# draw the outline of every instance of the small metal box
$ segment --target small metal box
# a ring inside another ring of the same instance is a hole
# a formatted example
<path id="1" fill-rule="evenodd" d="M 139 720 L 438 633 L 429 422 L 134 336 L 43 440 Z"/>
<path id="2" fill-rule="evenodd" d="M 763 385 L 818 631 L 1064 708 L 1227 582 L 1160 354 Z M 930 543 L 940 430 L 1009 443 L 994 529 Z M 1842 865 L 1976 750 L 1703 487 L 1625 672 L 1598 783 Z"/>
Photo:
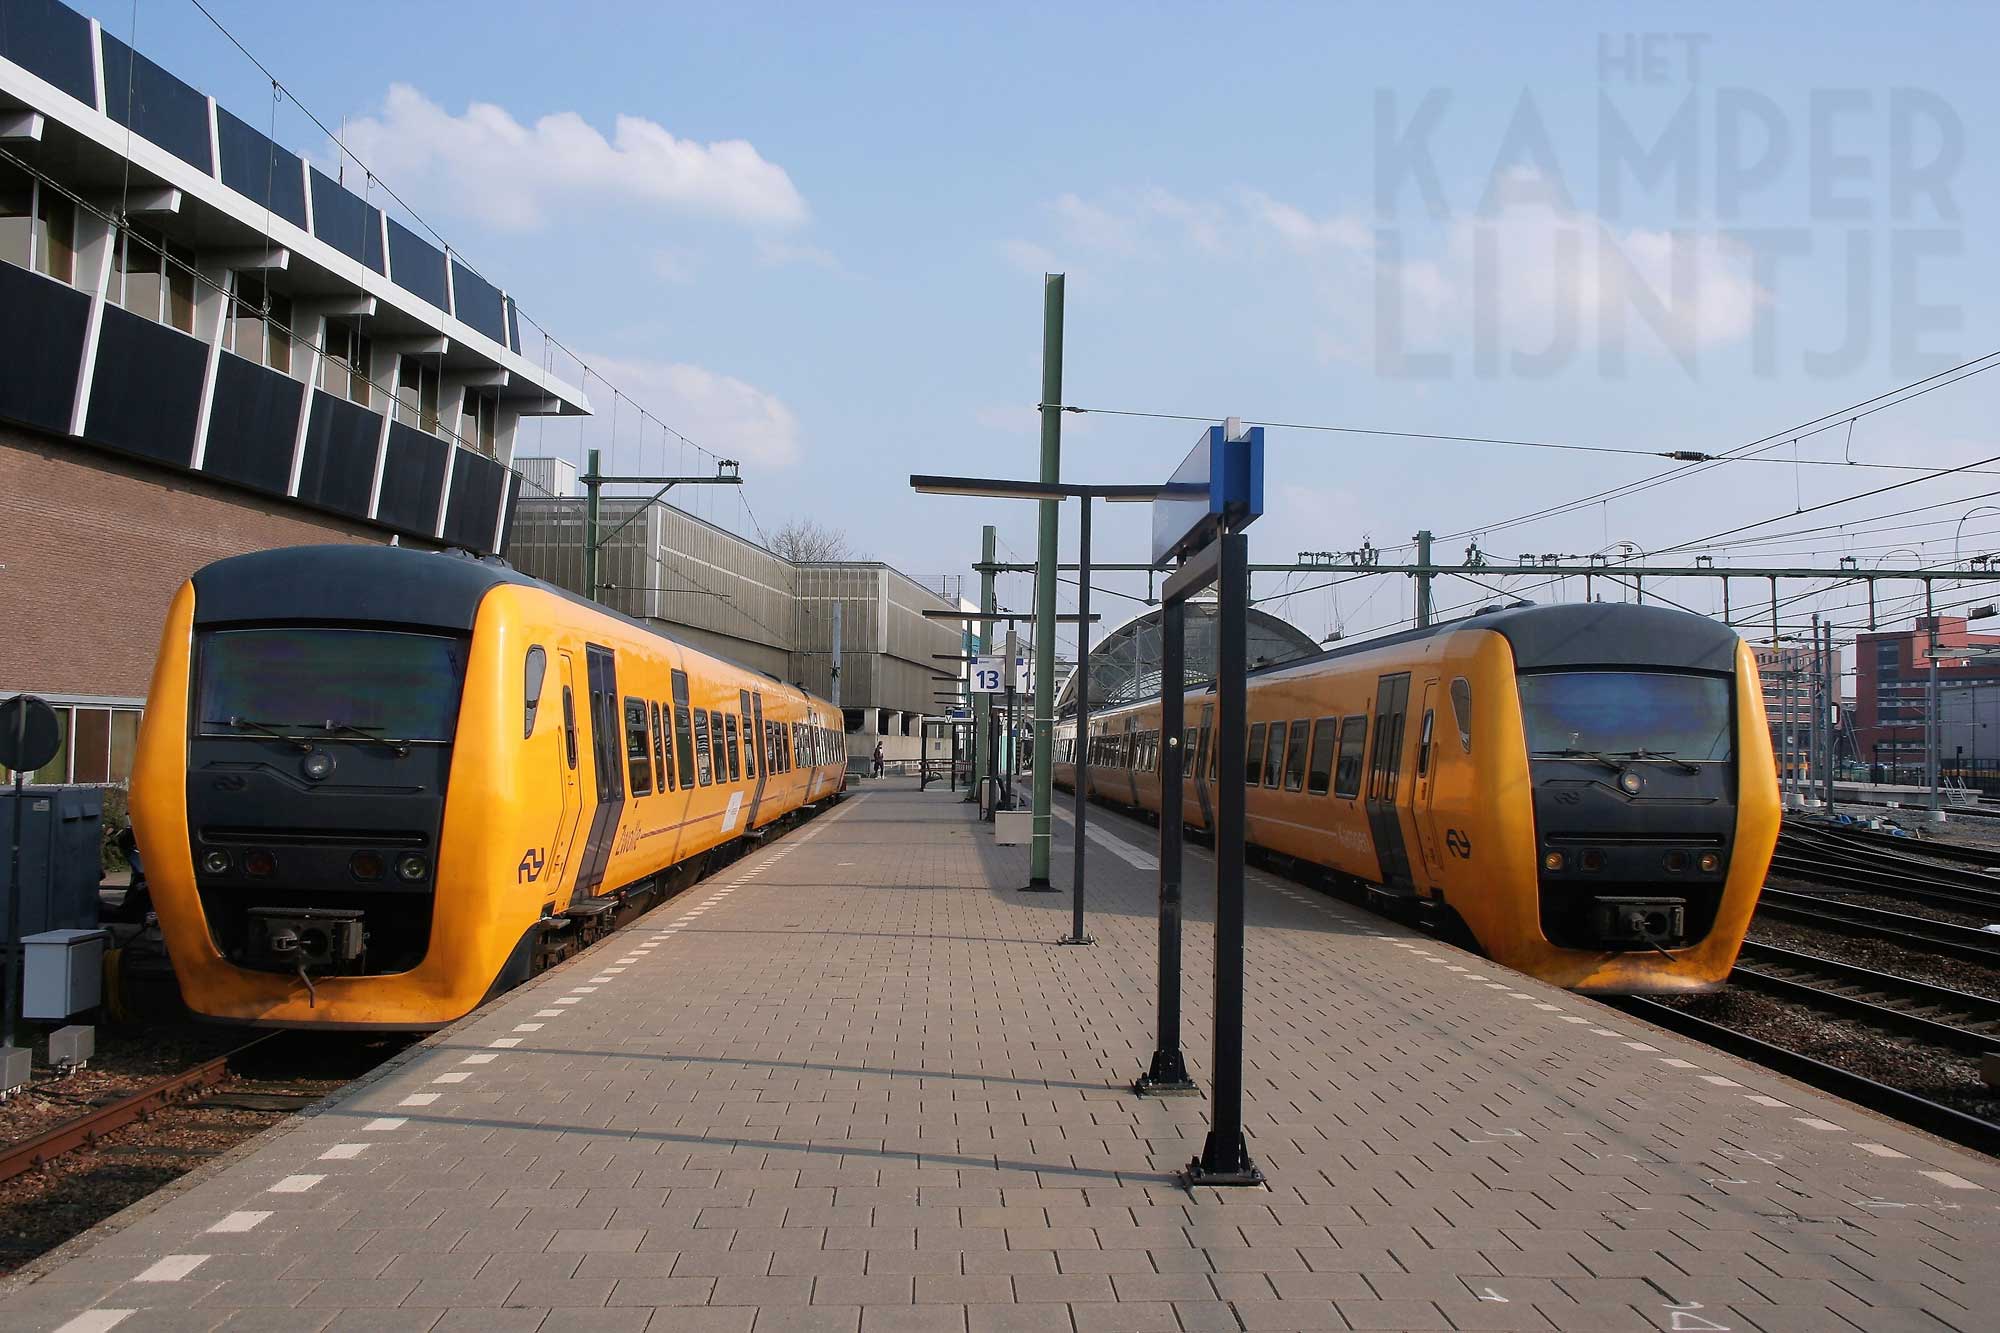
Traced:
<path id="1" fill-rule="evenodd" d="M 60 1020 L 96 1007 L 101 1001 L 103 957 L 109 934 L 101 930 L 62 929 L 26 936 L 22 942 L 25 951 L 23 1015 L 32 1020 Z"/>
<path id="2" fill-rule="evenodd" d="M 49 1035 L 49 1064 L 58 1069 L 70 1071 L 87 1066 L 94 1053 L 94 1027 L 85 1025 L 69 1025 L 55 1031 Z"/>
<path id="3" fill-rule="evenodd" d="M 1002 810 L 994 814 L 995 842 L 1000 845 L 1028 845 L 1032 839 L 1033 823 L 1033 812 L 1029 810 Z"/>
<path id="4" fill-rule="evenodd" d="M 29 1084 L 32 1072 L 32 1053 L 27 1047 L 0 1046 L 0 1100 L 7 1097 Z"/>

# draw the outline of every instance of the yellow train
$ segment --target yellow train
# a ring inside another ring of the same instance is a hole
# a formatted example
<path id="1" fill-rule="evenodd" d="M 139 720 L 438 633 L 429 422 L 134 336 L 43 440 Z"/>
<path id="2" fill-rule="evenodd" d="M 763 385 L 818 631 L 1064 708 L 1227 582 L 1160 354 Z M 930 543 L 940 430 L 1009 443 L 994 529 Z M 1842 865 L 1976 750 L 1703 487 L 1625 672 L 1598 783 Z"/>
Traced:
<path id="1" fill-rule="evenodd" d="M 695 650 L 495 562 L 386 547 L 324 545 L 245 555 L 206 566 L 178 591 L 167 618 L 131 782 L 131 812 L 161 926 L 186 1005 L 206 1018 L 263 1026 L 422 1030 L 447 1024 L 641 908 L 693 881 L 712 857 L 844 793 L 844 741 L 838 709 L 803 690 Z"/>
<path id="2" fill-rule="evenodd" d="M 1592 604 L 1539 607 L 1520 603 L 1252 674 L 1248 689 L 1246 840 L 1270 853 L 1331 871 L 1431 916 L 1458 919 L 1495 961 L 1567 988 L 1599 993 L 1693 992 L 1722 984 L 1734 963 L 1770 862 L 1782 812 L 1755 657 L 1732 630 L 1704 617 L 1652 606 Z M 1088 743 L 1090 795 L 1158 813 L 1160 802 L 1160 708 L 1157 700 L 1092 715 Z M 1216 771 L 1213 692 L 1191 692 L 1186 701 L 1184 807 L 1189 825 L 1209 825 Z M 1057 727 L 1054 778 L 1073 790 L 1077 739 L 1074 720 Z"/>

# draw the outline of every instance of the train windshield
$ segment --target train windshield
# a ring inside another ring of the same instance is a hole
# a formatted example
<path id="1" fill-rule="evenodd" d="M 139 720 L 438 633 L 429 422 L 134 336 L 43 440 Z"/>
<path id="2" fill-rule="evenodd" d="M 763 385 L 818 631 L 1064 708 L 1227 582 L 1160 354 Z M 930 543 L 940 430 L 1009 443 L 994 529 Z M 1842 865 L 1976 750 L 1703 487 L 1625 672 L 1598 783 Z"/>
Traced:
<path id="1" fill-rule="evenodd" d="M 1518 677 L 1527 747 L 1534 757 L 1661 757 L 1693 762 L 1728 760 L 1732 753 L 1729 680 L 1722 677 L 1608 670 L 1531 673 Z"/>
<path id="2" fill-rule="evenodd" d="M 281 735 L 357 739 L 370 736 L 401 741 L 449 741 L 453 738 L 469 645 L 462 639 L 417 633 L 327 628 L 275 627 L 204 632 L 200 639 L 197 725 L 203 735 L 277 733 Z"/>

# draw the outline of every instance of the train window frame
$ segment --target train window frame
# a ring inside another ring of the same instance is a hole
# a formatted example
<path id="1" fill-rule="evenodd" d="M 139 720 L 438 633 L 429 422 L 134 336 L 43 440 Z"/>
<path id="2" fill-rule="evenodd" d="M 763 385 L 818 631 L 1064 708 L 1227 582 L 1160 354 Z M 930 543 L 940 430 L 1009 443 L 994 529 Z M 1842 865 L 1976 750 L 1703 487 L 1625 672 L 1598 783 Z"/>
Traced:
<path id="1" fill-rule="evenodd" d="M 547 670 L 547 652 L 540 644 L 529 646 L 524 658 L 523 672 L 524 723 L 523 740 L 531 739 L 536 725 L 540 700 Z"/>
<path id="2" fill-rule="evenodd" d="M 1365 761 L 1368 722 L 1367 715 L 1348 715 L 1342 719 L 1336 759 L 1335 776 L 1332 793 L 1337 798 L 1351 800 L 1358 798 L 1362 789 L 1362 777 L 1367 766 Z"/>
<path id="3" fill-rule="evenodd" d="M 725 732 L 725 751 L 727 758 L 731 783 L 742 781 L 743 772 L 740 758 L 738 714 L 725 711 L 722 718 Z"/>
<path id="4" fill-rule="evenodd" d="M 629 796 L 635 798 L 652 794 L 651 739 L 648 729 L 646 700 L 633 696 L 625 696 L 623 700 L 623 726 Z"/>
<path id="5" fill-rule="evenodd" d="M 657 700 L 648 701 L 652 724 L 654 760 L 657 780 L 656 791 L 664 795 L 672 789 L 671 771 L 667 765 L 664 730 L 661 710 Z"/>
<path id="6" fill-rule="evenodd" d="M 1416 776 L 1421 779 L 1430 776 L 1431 767 L 1430 757 L 1434 734 L 1434 710 L 1426 708 L 1420 728 L 1420 739 L 1416 759 Z"/>
<path id="7" fill-rule="evenodd" d="M 1260 786 L 1267 736 L 1268 723 L 1263 722 L 1251 723 L 1244 766 L 1246 786 Z"/>
<path id="8" fill-rule="evenodd" d="M 1273 789 L 1280 788 L 1283 766 L 1283 758 L 1290 728 L 1297 724 L 1287 721 L 1274 721 L 1269 724 L 1266 753 L 1259 785 Z"/>
<path id="9" fill-rule="evenodd" d="M 707 710 L 709 714 L 709 734 L 712 753 L 714 780 L 717 785 L 725 785 L 729 782 L 723 734 L 721 710 Z"/>
<path id="10" fill-rule="evenodd" d="M 757 776 L 758 767 L 753 740 L 753 710 L 749 690 L 739 690 L 739 712 L 743 762 L 745 777 L 753 779 Z"/>
<path id="11" fill-rule="evenodd" d="M 1283 772 L 1283 789 L 1288 792 L 1303 791 L 1310 736 L 1310 728 L 1304 719 L 1294 722 L 1288 732 Z"/>
<path id="12" fill-rule="evenodd" d="M 1455 724 L 1462 749 L 1466 753 L 1470 754 L 1472 735 L 1472 703 L 1470 682 L 1465 676 L 1454 677 L 1449 689 Z"/>
<path id="13" fill-rule="evenodd" d="M 578 758 L 573 693 L 570 685 L 564 684 L 562 694 L 562 704 L 564 719 L 566 755 L 568 769 L 572 772 L 576 771 Z"/>
<path id="14" fill-rule="evenodd" d="M 709 709 L 695 708 L 692 712 L 692 732 L 694 765 L 698 786 L 707 787 L 713 784 L 712 754 L 709 741 Z"/>
<path id="15" fill-rule="evenodd" d="M 1308 765 L 1306 790 L 1310 796 L 1327 796 L 1332 784 L 1335 757 L 1338 749 L 1340 718 L 1327 715 L 1316 720 L 1313 726 Z"/>

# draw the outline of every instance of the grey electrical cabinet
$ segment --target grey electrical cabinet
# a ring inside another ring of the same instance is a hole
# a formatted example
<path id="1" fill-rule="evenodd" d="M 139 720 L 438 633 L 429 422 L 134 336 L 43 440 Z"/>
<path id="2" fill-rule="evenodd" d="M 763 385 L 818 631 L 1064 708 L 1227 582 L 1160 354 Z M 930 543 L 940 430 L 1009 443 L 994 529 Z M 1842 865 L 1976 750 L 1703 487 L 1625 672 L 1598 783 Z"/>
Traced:
<path id="1" fill-rule="evenodd" d="M 23 938 L 24 964 L 23 1017 L 32 1020 L 62 1020 L 98 1006 L 101 1001 L 103 958 L 109 935 L 103 930 L 63 929 L 30 935 Z"/>
<path id="2" fill-rule="evenodd" d="M 19 929 L 24 936 L 54 930 L 95 928 L 99 921 L 98 885 L 102 877 L 101 846 L 102 790 L 93 786 L 39 786 L 26 788 L 21 798 L 20 906 Z M 10 786 L 0 790 L 0 924 L 5 922 L 9 898 L 17 891 L 11 880 L 7 843 L 11 835 L 15 796 Z"/>

